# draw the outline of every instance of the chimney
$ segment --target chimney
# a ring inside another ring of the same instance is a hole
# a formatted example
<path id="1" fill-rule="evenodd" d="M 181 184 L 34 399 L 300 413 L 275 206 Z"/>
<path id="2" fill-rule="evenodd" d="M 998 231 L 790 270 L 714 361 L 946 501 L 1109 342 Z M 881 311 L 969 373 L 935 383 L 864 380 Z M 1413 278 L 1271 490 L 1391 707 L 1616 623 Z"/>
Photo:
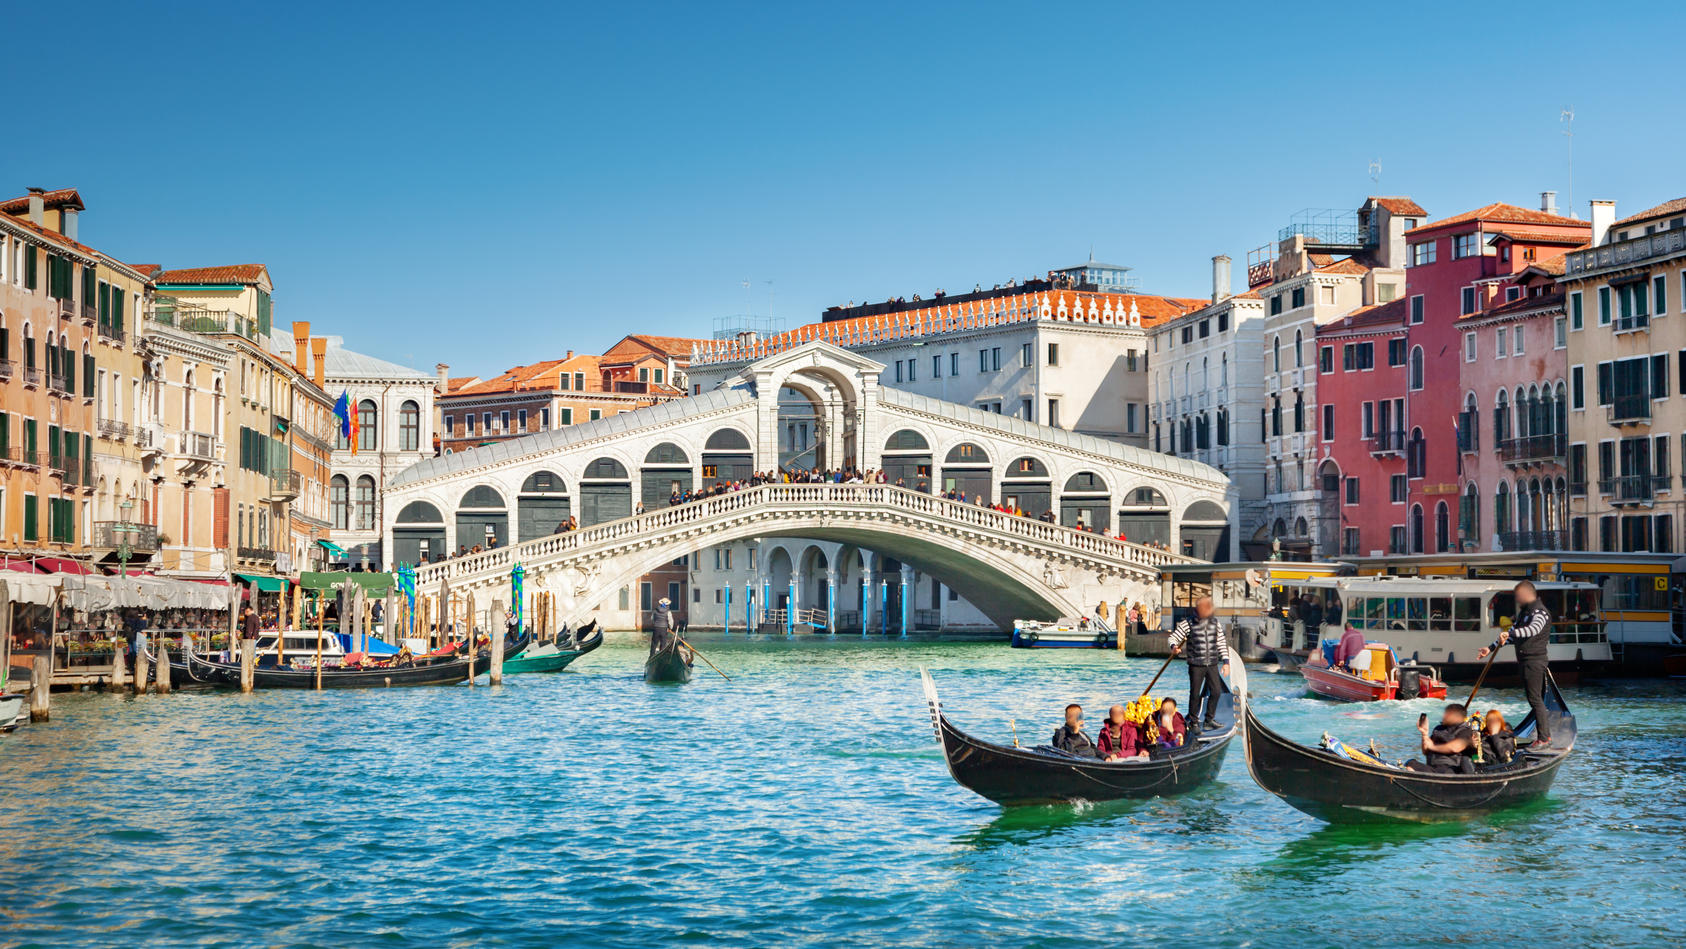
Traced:
<path id="1" fill-rule="evenodd" d="M 310 332 L 310 323 L 305 321 L 294 321 L 292 325 L 294 368 L 300 376 L 308 376 L 307 361 Z"/>
<path id="2" fill-rule="evenodd" d="M 565 360 L 569 360 L 574 359 L 575 351 L 570 349 L 566 351 Z"/>
<path id="3" fill-rule="evenodd" d="M 28 213 L 30 221 L 39 226 L 44 225 L 44 189 L 31 186 L 28 190 Z"/>
<path id="4" fill-rule="evenodd" d="M 325 388 L 325 358 L 327 346 L 327 340 L 324 336 L 309 339 L 314 364 L 312 378 L 318 388 Z"/>
<path id="5" fill-rule="evenodd" d="M 1231 265 L 1232 261 L 1229 256 L 1220 254 L 1212 257 L 1212 290 L 1211 299 L 1214 304 L 1231 295 L 1232 280 L 1231 275 Z"/>
<path id="6" fill-rule="evenodd" d="M 438 394 L 442 395 L 446 394 L 448 390 L 449 368 L 448 364 L 438 363 L 436 366 L 436 376 L 437 380 L 436 385 Z"/>
<path id="7" fill-rule="evenodd" d="M 1590 204 L 1591 244 L 1597 246 L 1605 243 L 1608 232 L 1615 220 L 1615 202 L 1607 200 L 1592 200 Z"/>
<path id="8" fill-rule="evenodd" d="M 1547 190 L 1540 193 L 1540 210 L 1544 213 L 1554 215 L 1558 214 L 1556 202 L 1556 192 Z"/>
<path id="9" fill-rule="evenodd" d="M 74 208 L 67 206 L 60 209 L 61 225 L 61 233 L 70 240 L 78 240 L 78 211 Z"/>

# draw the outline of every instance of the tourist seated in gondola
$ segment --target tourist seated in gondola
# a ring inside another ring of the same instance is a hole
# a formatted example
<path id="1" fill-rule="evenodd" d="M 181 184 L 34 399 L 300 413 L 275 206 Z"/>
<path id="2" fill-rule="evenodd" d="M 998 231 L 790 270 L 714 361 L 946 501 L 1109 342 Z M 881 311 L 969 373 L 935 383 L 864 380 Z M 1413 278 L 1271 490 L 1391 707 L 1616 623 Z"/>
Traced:
<path id="1" fill-rule="evenodd" d="M 1055 731 L 1051 744 L 1055 749 L 1080 757 L 1096 757 L 1096 748 L 1094 743 L 1082 730 L 1083 716 L 1082 707 L 1075 703 L 1067 706 L 1065 710 L 1065 724 Z"/>
<path id="2" fill-rule="evenodd" d="M 1186 739 L 1186 731 L 1184 718 L 1178 711 L 1175 699 L 1167 697 L 1161 703 L 1155 715 L 1154 723 L 1157 729 L 1156 747 L 1163 749 L 1172 749 L 1182 747 Z"/>
<path id="3" fill-rule="evenodd" d="M 1474 774 L 1476 770 L 1472 756 L 1479 738 L 1467 720 L 1467 714 L 1463 705 L 1454 703 L 1445 707 L 1441 724 L 1430 730 L 1425 720 L 1418 722 L 1424 761 L 1411 761 L 1405 766 L 1409 769 L 1439 774 Z"/>
<path id="4" fill-rule="evenodd" d="M 1114 705 L 1109 710 L 1108 718 L 1099 734 L 1097 756 L 1109 762 L 1148 757 L 1149 744 L 1144 738 L 1138 725 L 1128 720 L 1125 707 L 1121 705 Z"/>
<path id="5" fill-rule="evenodd" d="M 1516 751 L 1516 737 L 1499 709 L 1491 709 L 1486 713 L 1481 734 L 1485 763 L 1490 765 L 1507 764 L 1513 759 Z"/>

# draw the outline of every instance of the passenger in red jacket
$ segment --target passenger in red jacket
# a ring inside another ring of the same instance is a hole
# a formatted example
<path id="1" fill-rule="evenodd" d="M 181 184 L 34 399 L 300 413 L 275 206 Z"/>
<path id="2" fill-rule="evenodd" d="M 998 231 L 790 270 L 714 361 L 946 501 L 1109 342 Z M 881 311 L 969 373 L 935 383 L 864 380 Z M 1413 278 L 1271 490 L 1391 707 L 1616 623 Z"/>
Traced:
<path id="1" fill-rule="evenodd" d="M 1164 748 L 1177 748 L 1184 744 L 1186 737 L 1184 718 L 1177 710 L 1177 704 L 1173 698 L 1168 697 L 1163 700 L 1155 716 L 1158 735 L 1157 745 Z"/>
<path id="2" fill-rule="evenodd" d="M 1136 725 L 1126 720 L 1124 705 L 1115 705 L 1110 708 L 1108 718 L 1098 737 L 1097 748 L 1099 757 L 1107 761 L 1119 761 L 1131 758 L 1144 758 L 1148 756 L 1147 748 Z"/>

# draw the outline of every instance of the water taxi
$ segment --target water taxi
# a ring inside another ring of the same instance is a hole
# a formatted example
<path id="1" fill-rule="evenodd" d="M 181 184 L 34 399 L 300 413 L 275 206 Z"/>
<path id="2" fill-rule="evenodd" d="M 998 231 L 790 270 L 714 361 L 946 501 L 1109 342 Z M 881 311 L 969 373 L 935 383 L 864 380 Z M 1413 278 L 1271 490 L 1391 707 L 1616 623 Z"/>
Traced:
<path id="1" fill-rule="evenodd" d="M 1116 648 L 1117 640 L 1115 632 L 1102 621 L 1086 617 L 1066 617 L 1047 623 L 1031 620 L 1015 620 L 1011 645 L 1016 648 Z"/>

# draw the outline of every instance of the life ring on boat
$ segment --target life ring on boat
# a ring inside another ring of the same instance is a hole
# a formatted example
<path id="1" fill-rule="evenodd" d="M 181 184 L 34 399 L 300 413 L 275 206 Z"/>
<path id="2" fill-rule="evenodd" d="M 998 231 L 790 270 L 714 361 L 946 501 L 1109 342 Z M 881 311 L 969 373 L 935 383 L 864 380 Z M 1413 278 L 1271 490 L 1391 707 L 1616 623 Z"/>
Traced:
<path id="1" fill-rule="evenodd" d="M 1025 632 L 1021 634 L 1023 639 L 1027 644 L 1033 645 L 1039 641 L 1039 634 L 1035 632 Z"/>
<path id="2" fill-rule="evenodd" d="M 1108 636 L 1104 630 L 1097 633 L 1093 639 L 1093 643 L 1096 648 L 1104 648 L 1107 644 Z"/>

